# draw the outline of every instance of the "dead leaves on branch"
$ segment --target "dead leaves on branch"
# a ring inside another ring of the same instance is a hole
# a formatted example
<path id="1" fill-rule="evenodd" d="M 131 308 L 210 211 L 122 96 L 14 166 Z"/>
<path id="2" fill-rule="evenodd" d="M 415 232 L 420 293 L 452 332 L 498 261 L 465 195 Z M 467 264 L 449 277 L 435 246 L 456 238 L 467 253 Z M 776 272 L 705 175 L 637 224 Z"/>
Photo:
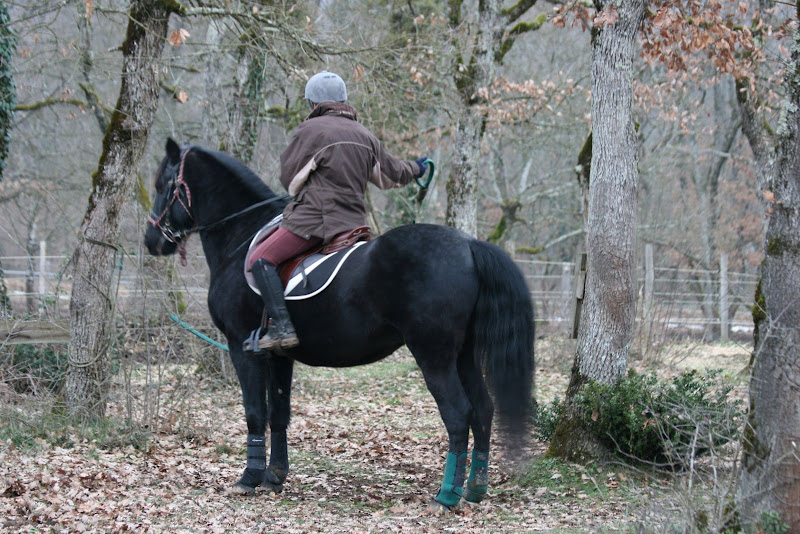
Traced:
<path id="1" fill-rule="evenodd" d="M 664 0 L 654 6 L 656 10 L 648 13 L 649 22 L 644 25 L 644 41 L 642 45 L 642 55 L 652 64 L 658 62 L 664 65 L 669 71 L 685 72 L 697 67 L 696 58 L 709 59 L 719 72 L 732 74 L 740 79 L 751 77 L 756 64 L 764 60 L 763 53 L 756 45 L 746 17 L 748 5 L 743 2 L 738 3 L 710 0 L 702 3 L 696 0 L 680 2 Z"/>
<path id="2" fill-rule="evenodd" d="M 354 68 L 353 78 L 354 82 L 358 83 L 362 80 L 365 70 L 363 65 L 357 64 Z"/>
<path id="3" fill-rule="evenodd" d="M 609 3 L 593 20 L 594 27 L 601 28 L 608 26 L 613 26 L 619 18 L 619 13 L 617 7 L 613 3 Z"/>
<path id="4" fill-rule="evenodd" d="M 186 42 L 187 39 L 190 35 L 188 31 L 182 28 L 172 30 L 168 38 L 168 42 L 174 47 L 178 47 Z"/>
<path id="5" fill-rule="evenodd" d="M 790 19 L 780 18 L 777 6 L 763 12 L 759 12 L 759 3 L 754 0 L 731 1 L 721 0 L 655 0 L 647 4 L 646 18 L 641 29 L 641 55 L 649 64 L 666 67 L 669 81 L 656 89 L 660 91 L 675 91 L 689 79 L 714 84 L 720 75 L 732 74 L 739 80 L 747 80 L 750 91 L 766 102 L 772 102 L 778 97 L 772 89 L 781 83 L 779 77 L 779 66 L 771 70 L 772 74 L 757 87 L 756 82 L 759 66 L 767 60 L 764 49 L 775 47 L 778 51 L 776 59 L 787 58 L 790 50 L 780 42 L 792 34 Z M 618 23 L 619 11 L 615 3 L 608 3 L 600 13 L 580 4 L 569 3 L 555 8 L 552 23 L 558 27 L 573 26 L 586 30 L 592 25 L 599 28 Z M 775 25 L 768 24 L 765 20 L 775 20 Z M 773 44 L 768 47 L 767 38 Z"/>
<path id="6" fill-rule="evenodd" d="M 497 127 L 502 127 L 533 119 L 542 111 L 548 112 L 549 120 L 556 121 L 560 120 L 561 113 L 558 109 L 562 102 L 576 93 L 583 93 L 589 98 L 589 90 L 584 88 L 573 79 L 558 73 L 550 79 L 540 80 L 526 80 L 519 82 L 514 82 L 504 77 L 497 78 L 491 86 L 479 88 L 475 95 L 480 101 L 479 107 L 486 117 L 490 126 Z"/>

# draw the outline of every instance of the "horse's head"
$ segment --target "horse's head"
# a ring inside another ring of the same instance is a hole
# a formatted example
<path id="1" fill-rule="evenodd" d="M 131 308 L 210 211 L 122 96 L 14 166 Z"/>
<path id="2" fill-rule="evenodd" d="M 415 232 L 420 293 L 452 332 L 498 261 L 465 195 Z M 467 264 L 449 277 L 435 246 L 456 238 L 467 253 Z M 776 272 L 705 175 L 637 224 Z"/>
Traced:
<path id="1" fill-rule="evenodd" d="M 144 242 L 150 254 L 158 256 L 173 254 L 187 235 L 196 225 L 194 217 L 191 212 L 191 195 L 184 180 L 183 171 L 184 161 L 188 150 L 182 150 L 176 142 L 169 137 L 166 144 L 166 155 L 159 166 L 155 179 L 155 196 L 145 235 Z"/>

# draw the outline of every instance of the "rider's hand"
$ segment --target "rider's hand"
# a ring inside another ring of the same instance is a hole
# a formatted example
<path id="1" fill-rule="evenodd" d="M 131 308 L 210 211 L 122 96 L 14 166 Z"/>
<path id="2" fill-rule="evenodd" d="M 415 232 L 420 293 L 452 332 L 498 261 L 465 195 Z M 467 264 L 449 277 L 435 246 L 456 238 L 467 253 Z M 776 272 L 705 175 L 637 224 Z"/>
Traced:
<path id="1" fill-rule="evenodd" d="M 426 172 L 428 168 L 428 166 L 426 162 L 428 158 L 423 156 L 415 160 L 415 162 L 419 168 L 419 172 L 418 177 L 423 177 Z"/>

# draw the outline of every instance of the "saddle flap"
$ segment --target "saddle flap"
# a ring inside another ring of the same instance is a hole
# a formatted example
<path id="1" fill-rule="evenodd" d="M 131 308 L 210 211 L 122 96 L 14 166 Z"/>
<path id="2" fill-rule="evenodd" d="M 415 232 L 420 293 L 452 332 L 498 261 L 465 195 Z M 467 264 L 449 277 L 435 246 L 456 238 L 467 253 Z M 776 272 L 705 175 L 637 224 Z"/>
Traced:
<path id="1" fill-rule="evenodd" d="M 340 271 L 344 263 L 355 254 L 363 245 L 367 244 L 366 241 L 360 241 L 348 248 L 329 254 L 314 253 L 306 257 L 295 265 L 290 277 L 285 285 L 285 300 L 302 300 L 311 298 L 319 294 L 329 286 Z"/>
<path id="2" fill-rule="evenodd" d="M 316 246 L 291 259 L 278 265 L 278 273 L 285 289 L 285 300 L 300 300 L 310 298 L 324 290 L 338 273 L 341 266 L 354 250 L 373 238 L 367 226 L 362 226 L 337 235 L 328 244 Z M 252 240 L 245 259 L 245 278 L 250 288 L 260 295 L 252 274 L 246 267 L 250 262 L 251 256 L 260 244 L 272 234 L 279 226 L 283 216 L 279 216 L 260 230 Z"/>

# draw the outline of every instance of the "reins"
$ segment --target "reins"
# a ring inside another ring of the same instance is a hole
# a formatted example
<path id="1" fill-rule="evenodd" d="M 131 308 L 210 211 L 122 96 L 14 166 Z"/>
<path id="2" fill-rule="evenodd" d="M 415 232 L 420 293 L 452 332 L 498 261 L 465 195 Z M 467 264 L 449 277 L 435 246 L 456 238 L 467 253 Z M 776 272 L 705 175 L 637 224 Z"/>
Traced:
<path id="1" fill-rule="evenodd" d="M 253 210 L 277 201 L 285 200 L 291 198 L 291 196 L 287 194 L 276 196 L 249 206 L 235 213 L 225 217 L 213 223 L 196 227 L 185 233 L 188 234 L 209 230 L 230 220 L 245 214 Z"/>
<path id="2" fill-rule="evenodd" d="M 191 204 L 191 192 L 184 178 L 184 166 L 186 157 L 191 149 L 184 150 L 181 159 L 178 174 L 170 185 L 173 191 L 170 199 L 165 208 L 156 219 L 153 212 L 148 216 L 148 220 L 156 229 L 160 231 L 166 240 L 178 246 L 181 261 L 185 266 L 185 240 L 178 242 L 179 239 L 188 238 L 191 234 L 210 230 L 229 221 L 266 205 L 291 198 L 289 194 L 279 195 L 251 205 L 212 223 L 204 225 L 198 225 L 190 210 Z M 182 206 L 194 225 L 191 229 L 173 231 L 168 220 L 162 225 L 165 217 L 176 200 Z M 180 194 L 181 188 L 185 191 L 186 204 Z"/>

